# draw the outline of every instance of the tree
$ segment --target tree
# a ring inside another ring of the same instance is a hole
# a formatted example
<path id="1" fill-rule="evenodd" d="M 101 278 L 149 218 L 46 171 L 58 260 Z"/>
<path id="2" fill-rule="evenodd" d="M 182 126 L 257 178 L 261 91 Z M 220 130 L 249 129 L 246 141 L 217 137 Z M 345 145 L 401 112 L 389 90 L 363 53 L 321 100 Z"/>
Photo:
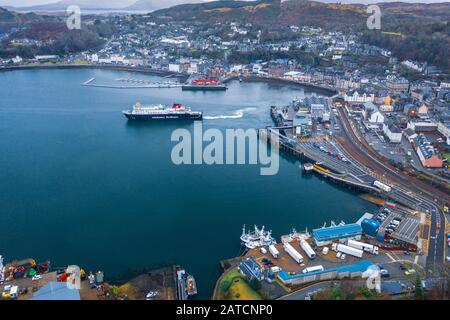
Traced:
<path id="1" fill-rule="evenodd" d="M 224 293 L 228 291 L 232 283 L 233 282 L 229 279 L 226 279 L 222 281 L 220 285 L 220 290 Z"/>
<path id="2" fill-rule="evenodd" d="M 249 282 L 251 289 L 252 287 L 255 291 L 259 291 L 257 290 L 261 289 L 261 283 L 258 279 L 254 278 L 250 281 L 250 284 Z"/>
<path id="3" fill-rule="evenodd" d="M 421 281 L 420 277 L 421 276 L 417 275 L 414 282 L 415 290 L 415 299 L 420 300 L 422 300 L 424 297 Z"/>
<path id="4" fill-rule="evenodd" d="M 342 299 L 342 295 L 341 286 L 338 284 L 337 284 L 333 286 L 332 291 L 333 295 L 335 299 L 336 300 L 340 300 Z"/>

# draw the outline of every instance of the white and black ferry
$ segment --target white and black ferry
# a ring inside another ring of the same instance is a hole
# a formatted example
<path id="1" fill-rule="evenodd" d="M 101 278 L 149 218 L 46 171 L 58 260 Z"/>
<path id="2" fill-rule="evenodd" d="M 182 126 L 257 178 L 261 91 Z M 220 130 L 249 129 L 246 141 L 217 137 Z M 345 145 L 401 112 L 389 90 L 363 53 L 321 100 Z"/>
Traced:
<path id="1" fill-rule="evenodd" d="M 123 111 L 123 113 L 127 119 L 131 120 L 142 121 L 169 120 L 202 120 L 202 112 L 198 111 L 191 111 L 191 109 L 180 104 L 174 104 L 171 106 L 166 106 L 161 104 L 144 106 L 138 102 L 134 105 L 132 110 Z"/>

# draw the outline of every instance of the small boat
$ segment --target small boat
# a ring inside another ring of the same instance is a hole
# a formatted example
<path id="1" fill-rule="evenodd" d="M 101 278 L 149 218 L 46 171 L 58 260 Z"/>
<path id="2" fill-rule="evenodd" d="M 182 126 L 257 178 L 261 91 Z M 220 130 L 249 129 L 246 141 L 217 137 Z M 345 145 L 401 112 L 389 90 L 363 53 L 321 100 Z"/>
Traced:
<path id="1" fill-rule="evenodd" d="M 146 300 L 152 300 L 157 296 L 158 292 L 156 291 L 150 291 L 146 296 Z"/>

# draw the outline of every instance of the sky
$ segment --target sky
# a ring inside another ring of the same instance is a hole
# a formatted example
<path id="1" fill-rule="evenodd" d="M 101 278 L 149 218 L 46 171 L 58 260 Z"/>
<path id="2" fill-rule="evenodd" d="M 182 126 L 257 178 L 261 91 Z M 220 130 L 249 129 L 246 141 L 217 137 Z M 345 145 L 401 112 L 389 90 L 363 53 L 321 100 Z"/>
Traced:
<path id="1" fill-rule="evenodd" d="M 11 6 L 19 7 L 24 6 L 38 5 L 58 2 L 61 0 L 0 0 L 0 5 Z M 356 3 L 379 2 L 395 2 L 388 0 L 369 0 L 371 1 L 363 0 L 339 0 L 340 2 L 347 3 Z M 405 2 L 419 2 L 423 3 L 440 2 L 448 2 L 448 0 L 399 0 Z M 123 0 L 124 7 L 131 4 L 135 2 L 135 0 Z M 334 1 L 327 0 L 323 2 L 332 2 Z M 188 3 L 192 1 L 186 0 L 185 2 Z M 161 0 L 162 3 L 165 0 Z"/>

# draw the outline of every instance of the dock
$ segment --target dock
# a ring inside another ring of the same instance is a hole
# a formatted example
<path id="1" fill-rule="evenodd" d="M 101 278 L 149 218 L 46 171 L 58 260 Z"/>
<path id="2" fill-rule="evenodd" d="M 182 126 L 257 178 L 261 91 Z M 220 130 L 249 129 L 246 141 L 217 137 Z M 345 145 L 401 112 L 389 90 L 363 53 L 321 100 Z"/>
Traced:
<path id="1" fill-rule="evenodd" d="M 275 106 L 271 106 L 270 111 L 271 117 L 275 125 L 259 129 L 258 138 L 269 144 L 273 140 L 279 142 L 278 149 L 299 159 L 303 162 L 309 163 L 313 165 L 311 171 L 322 177 L 347 188 L 371 194 L 379 198 L 387 200 L 391 200 L 412 209 L 417 209 L 417 203 L 414 198 L 398 186 L 391 184 L 392 191 L 388 192 L 382 190 L 374 186 L 375 181 L 379 181 L 383 183 L 387 183 L 384 178 L 374 172 L 356 160 L 353 156 L 349 154 L 334 136 L 327 136 L 320 139 L 312 137 L 297 137 L 294 133 L 294 127 L 288 116 Z M 339 159 L 337 155 L 341 156 Z"/>
<path id="2" fill-rule="evenodd" d="M 183 86 L 180 83 L 171 81 L 153 81 L 134 79 L 126 79 L 122 78 L 114 80 L 122 82 L 133 83 L 137 85 L 123 85 L 101 84 L 97 84 L 93 83 L 96 78 L 92 78 L 81 84 L 84 86 L 96 87 L 101 88 L 124 89 L 138 89 L 161 88 L 177 88 Z"/>

